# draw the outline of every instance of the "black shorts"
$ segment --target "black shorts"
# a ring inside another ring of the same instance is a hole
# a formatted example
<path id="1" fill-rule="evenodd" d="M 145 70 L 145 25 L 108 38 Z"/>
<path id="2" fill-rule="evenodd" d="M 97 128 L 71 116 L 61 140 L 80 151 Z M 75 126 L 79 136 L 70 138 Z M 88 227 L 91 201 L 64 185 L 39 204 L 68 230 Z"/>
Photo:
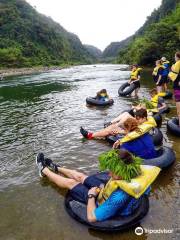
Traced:
<path id="1" fill-rule="evenodd" d="M 132 83 L 134 84 L 136 88 L 140 88 L 140 81 L 136 81 Z"/>
<path id="2" fill-rule="evenodd" d="M 157 86 L 162 86 L 164 82 L 163 83 L 163 79 L 162 77 L 158 84 L 155 85 Z"/>
<path id="3" fill-rule="evenodd" d="M 132 109 L 127 112 L 133 117 L 135 117 L 134 110 L 135 109 Z"/>
<path id="4" fill-rule="evenodd" d="M 70 194 L 72 197 L 74 199 L 80 202 L 85 203 L 87 204 L 88 198 L 88 192 L 90 188 L 95 187 L 100 187 L 100 185 L 104 184 L 104 182 L 94 176 L 90 176 L 86 178 L 83 184 L 81 183 L 80 183 L 70 190 Z"/>
<path id="5" fill-rule="evenodd" d="M 168 83 L 169 81 L 168 76 L 162 76 L 162 82 L 164 83 Z"/>

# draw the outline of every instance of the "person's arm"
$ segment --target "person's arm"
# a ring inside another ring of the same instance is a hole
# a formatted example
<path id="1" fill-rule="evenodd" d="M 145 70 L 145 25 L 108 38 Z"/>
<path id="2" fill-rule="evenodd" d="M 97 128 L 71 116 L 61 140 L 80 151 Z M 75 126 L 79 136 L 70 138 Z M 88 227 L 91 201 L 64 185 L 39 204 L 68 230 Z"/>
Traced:
<path id="1" fill-rule="evenodd" d="M 95 204 L 96 198 L 96 197 L 98 194 L 97 187 L 95 187 L 91 188 L 88 192 L 88 196 L 92 195 L 91 196 L 93 197 L 89 198 L 88 197 L 87 210 L 87 218 L 89 222 L 95 222 L 97 221 L 94 212 L 96 208 L 96 202 Z"/>
<path id="2" fill-rule="evenodd" d="M 117 140 L 113 145 L 113 149 L 118 148 L 118 147 L 121 143 L 120 140 Z"/>
<path id="3" fill-rule="evenodd" d="M 128 82 L 130 85 L 132 81 L 130 78 Z"/>
<path id="4" fill-rule="evenodd" d="M 165 102 L 161 104 L 163 105 L 157 109 L 159 109 L 159 110 L 163 109 L 167 107 L 166 103 Z"/>
<path id="5" fill-rule="evenodd" d="M 162 75 L 159 75 L 158 80 L 156 83 L 156 85 L 158 85 L 162 77 Z"/>
<path id="6" fill-rule="evenodd" d="M 117 212 L 119 213 L 123 210 L 124 210 L 127 205 L 131 200 L 131 197 L 126 193 L 120 189 L 117 190 L 111 194 L 109 198 L 102 204 L 94 210 L 94 214 L 96 218 L 96 221 L 104 221 L 110 218 L 115 216 Z"/>
<path id="7" fill-rule="evenodd" d="M 158 100 L 158 104 L 160 104 L 160 107 L 158 107 L 158 110 L 165 109 L 167 106 L 163 98 L 161 97 L 159 97 Z"/>
<path id="8" fill-rule="evenodd" d="M 124 112 L 122 113 L 117 117 L 112 120 L 111 119 L 111 123 L 114 123 L 112 124 L 117 123 L 123 120 L 124 118 L 126 120 L 128 118 L 132 118 L 132 117 L 128 112 Z"/>
<path id="9" fill-rule="evenodd" d="M 122 114 L 120 114 L 120 115 L 112 120 L 111 119 L 111 123 L 115 123 L 119 122 L 122 118 Z"/>
<path id="10" fill-rule="evenodd" d="M 96 222 L 97 220 L 94 213 L 95 209 L 96 209 L 95 198 L 90 198 L 89 200 L 88 198 L 87 213 L 87 218 L 89 222 Z"/>

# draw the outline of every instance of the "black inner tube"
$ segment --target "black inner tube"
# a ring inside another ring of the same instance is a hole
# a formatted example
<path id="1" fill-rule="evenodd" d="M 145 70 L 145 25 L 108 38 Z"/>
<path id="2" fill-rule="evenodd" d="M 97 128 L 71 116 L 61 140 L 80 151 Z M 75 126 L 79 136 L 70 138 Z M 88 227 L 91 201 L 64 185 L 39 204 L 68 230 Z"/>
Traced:
<path id="1" fill-rule="evenodd" d="M 129 84 L 127 81 L 126 83 L 122 84 L 119 89 L 118 92 L 119 96 L 126 96 L 131 94 L 137 87 L 136 85 L 132 83 L 133 84 Z"/>
<path id="2" fill-rule="evenodd" d="M 156 122 L 158 128 L 160 128 L 162 124 L 162 118 L 161 114 L 157 113 L 156 112 L 153 116 L 153 117 Z"/>
<path id="3" fill-rule="evenodd" d="M 179 121 L 177 117 L 170 119 L 167 123 L 167 128 L 170 132 L 176 136 L 180 137 L 180 132 Z"/>
<path id="4" fill-rule="evenodd" d="M 149 209 L 149 201 L 147 196 L 143 195 L 140 200 L 140 204 L 139 206 L 132 215 L 125 217 L 123 217 L 119 216 L 105 221 L 92 223 L 88 222 L 87 217 L 87 205 L 82 203 L 75 200 L 71 197 L 70 193 L 69 191 L 65 199 L 65 206 L 66 210 L 70 216 L 79 222 L 89 227 L 89 228 L 101 231 L 113 232 L 114 231 L 121 231 L 126 230 L 135 226 L 139 224 L 140 220 L 146 215 Z M 102 172 L 104 173 L 98 173 L 94 175 L 103 181 L 106 183 L 109 179 L 107 172 Z"/>
<path id="5" fill-rule="evenodd" d="M 112 105 L 114 102 L 114 100 L 112 99 L 105 101 L 101 101 L 96 99 L 96 98 L 88 97 L 90 98 L 86 98 L 86 103 L 90 105 L 99 106 L 105 106 Z"/>
<path id="6" fill-rule="evenodd" d="M 166 92 L 166 95 L 162 97 L 165 99 L 169 99 L 172 98 L 173 95 L 172 92 L 171 93 L 168 89 Z"/>
<path id="7" fill-rule="evenodd" d="M 171 148 L 167 147 L 163 147 L 158 150 L 157 151 L 157 157 L 152 159 L 144 159 L 143 162 L 144 165 L 150 165 L 160 167 L 162 169 L 166 168 L 173 164 L 176 158 L 175 155 L 174 151 Z"/>

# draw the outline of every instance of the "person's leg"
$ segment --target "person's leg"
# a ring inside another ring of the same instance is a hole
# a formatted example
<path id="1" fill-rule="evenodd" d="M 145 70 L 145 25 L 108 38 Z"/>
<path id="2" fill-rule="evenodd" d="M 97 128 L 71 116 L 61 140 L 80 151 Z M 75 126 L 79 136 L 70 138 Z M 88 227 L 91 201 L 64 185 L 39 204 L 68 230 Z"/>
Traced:
<path id="1" fill-rule="evenodd" d="M 73 179 L 81 183 L 85 182 L 84 181 L 88 176 L 86 174 L 79 172 L 75 170 L 67 169 L 62 167 L 58 167 L 58 172 L 64 175 L 69 178 Z"/>
<path id="2" fill-rule="evenodd" d="M 66 178 L 61 176 L 57 174 L 52 172 L 52 171 L 47 168 L 49 167 L 45 167 L 42 171 L 43 175 L 45 175 L 51 182 L 55 183 L 58 187 L 62 188 L 71 189 L 75 187 L 75 186 L 79 184 L 79 182 L 73 179 Z"/>
<path id="3" fill-rule="evenodd" d="M 103 138 L 113 134 L 114 129 L 118 128 L 114 125 L 111 125 L 106 128 L 96 132 L 92 134 L 92 137 L 95 138 L 99 138 L 103 137 Z"/>
<path id="4" fill-rule="evenodd" d="M 117 126 L 122 127 L 124 126 L 124 122 L 129 118 L 133 118 L 133 119 L 135 118 L 131 116 L 133 115 L 131 115 L 127 112 L 123 113 L 123 116 L 122 117 L 117 124 Z"/>
<path id="5" fill-rule="evenodd" d="M 121 121 L 125 118 L 126 120 L 126 116 L 132 117 L 131 116 L 128 112 L 124 112 L 122 113 L 117 117 L 112 120 L 111 119 L 111 123 L 117 123 L 118 121 L 118 126 L 120 121 Z"/>
<path id="6" fill-rule="evenodd" d="M 167 88 L 167 86 L 165 82 L 164 81 L 163 87 L 163 91 L 166 92 Z"/>
<path id="7" fill-rule="evenodd" d="M 81 127 L 80 131 L 83 136 L 88 139 L 90 139 L 103 138 L 107 136 L 112 135 L 114 134 L 114 130 L 116 133 L 117 131 L 119 132 L 115 134 L 121 133 L 120 132 L 120 128 L 119 128 L 114 124 L 112 125 L 111 125 L 106 128 L 99 131 L 93 133 L 91 132 L 86 131 L 85 129 Z"/>
<path id="8" fill-rule="evenodd" d="M 135 97 L 138 97 L 139 88 L 136 88 L 135 91 Z"/>
<path id="9" fill-rule="evenodd" d="M 67 177 L 75 180 L 79 182 L 84 182 L 84 181 L 87 177 L 88 176 L 83 173 L 79 172 L 78 171 L 65 168 L 59 166 L 59 164 L 54 163 L 51 159 L 47 158 L 44 158 L 44 160 L 43 159 L 42 157 L 41 160 L 42 158 L 41 162 L 44 161 L 44 162 L 44 165 L 48 167 L 48 169 L 57 174 L 60 173 Z"/>
<path id="10" fill-rule="evenodd" d="M 157 86 L 157 91 L 158 93 L 162 92 L 162 86 Z"/>
<path id="11" fill-rule="evenodd" d="M 179 128 L 180 126 L 180 101 L 179 101 L 177 102 L 176 103 L 177 114 L 179 121 Z"/>
<path id="12" fill-rule="evenodd" d="M 88 188 L 84 185 L 74 179 L 72 179 L 60 176 L 61 175 L 56 174 L 51 171 L 46 167 L 42 170 L 42 172 L 51 182 L 55 183 L 58 187 L 70 190 L 70 192 L 69 192 L 72 198 L 78 201 L 85 203 L 87 203 L 88 199 Z"/>

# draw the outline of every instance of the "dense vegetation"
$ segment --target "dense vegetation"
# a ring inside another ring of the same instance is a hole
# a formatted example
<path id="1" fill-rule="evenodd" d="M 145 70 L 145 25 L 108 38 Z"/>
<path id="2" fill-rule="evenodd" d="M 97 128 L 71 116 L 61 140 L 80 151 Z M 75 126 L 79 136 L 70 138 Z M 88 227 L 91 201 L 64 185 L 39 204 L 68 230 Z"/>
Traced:
<path id="1" fill-rule="evenodd" d="M 165 55 L 169 60 L 173 61 L 175 51 L 180 50 L 180 0 L 163 0 L 161 5 L 159 9 L 155 10 L 147 20 L 143 26 L 138 30 L 129 44 L 124 48 L 120 48 L 119 55 L 117 61 L 119 63 L 138 63 L 144 65 L 149 65 L 153 64 L 155 60 Z"/>
<path id="2" fill-rule="evenodd" d="M 86 49 L 82 44 L 78 37 L 74 34 L 67 32 L 62 26 L 55 22 L 50 18 L 40 14 L 24 0 L 0 0 L 0 67 L 27 67 L 41 65 L 56 65 L 76 63 L 91 63 L 94 58 Z"/>

